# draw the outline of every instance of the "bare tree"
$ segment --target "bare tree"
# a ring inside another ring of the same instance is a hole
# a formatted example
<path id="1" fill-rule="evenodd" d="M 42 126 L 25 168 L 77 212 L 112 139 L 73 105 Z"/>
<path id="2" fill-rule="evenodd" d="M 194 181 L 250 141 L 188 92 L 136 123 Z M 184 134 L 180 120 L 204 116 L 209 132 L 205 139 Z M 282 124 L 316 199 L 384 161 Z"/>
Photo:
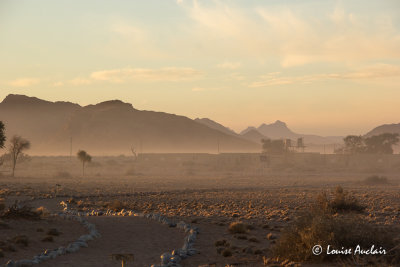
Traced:
<path id="1" fill-rule="evenodd" d="M 19 157 L 24 153 L 22 152 L 30 148 L 30 142 L 20 136 L 15 135 L 11 138 L 10 143 L 9 152 L 11 157 L 12 165 L 12 177 L 14 177 L 16 165 Z"/>
<path id="2" fill-rule="evenodd" d="M 78 159 L 82 162 L 82 176 L 84 176 L 84 172 L 85 166 L 86 163 L 91 162 L 92 158 L 87 152 L 83 150 L 79 150 L 77 154 Z"/>
<path id="3" fill-rule="evenodd" d="M 137 149 L 133 146 L 131 146 L 131 153 L 132 151 L 134 161 L 136 161 L 138 156 L 136 150 Z"/>

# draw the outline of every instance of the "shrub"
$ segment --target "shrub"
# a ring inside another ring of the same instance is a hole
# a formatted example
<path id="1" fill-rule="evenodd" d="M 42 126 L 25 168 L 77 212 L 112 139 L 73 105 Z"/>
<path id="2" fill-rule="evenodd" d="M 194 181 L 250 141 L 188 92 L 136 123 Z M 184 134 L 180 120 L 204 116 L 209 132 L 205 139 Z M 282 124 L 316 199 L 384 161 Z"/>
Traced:
<path id="1" fill-rule="evenodd" d="M 249 228 L 250 227 L 246 224 L 241 222 L 234 222 L 230 224 L 228 229 L 230 233 L 235 234 L 244 234 L 248 232 Z"/>
<path id="2" fill-rule="evenodd" d="M 20 219 L 39 220 L 40 218 L 40 213 L 33 211 L 31 207 L 25 205 L 21 207 L 16 203 L 15 203 L 7 209 L 7 210 L 2 216 L 3 218 L 12 219 Z"/>
<path id="3" fill-rule="evenodd" d="M 225 257 L 229 257 L 232 256 L 232 251 L 231 250 L 227 248 L 228 249 L 224 249 L 221 254 L 221 255 Z"/>
<path id="4" fill-rule="evenodd" d="M 54 240 L 53 236 L 52 236 L 49 235 L 45 237 L 40 241 L 45 242 L 54 242 Z"/>
<path id="5" fill-rule="evenodd" d="M 252 237 L 248 239 L 249 242 L 253 242 L 257 243 L 261 242 L 255 237 Z"/>
<path id="6" fill-rule="evenodd" d="M 365 178 L 363 182 L 368 185 L 375 185 L 388 184 L 388 178 L 384 176 L 372 175 L 374 176 L 370 176 L 366 178 Z"/>
<path id="7" fill-rule="evenodd" d="M 2 212 L 5 208 L 5 202 L 4 204 L 5 200 L 4 198 L 0 198 L 0 212 Z"/>
<path id="8" fill-rule="evenodd" d="M 345 192 L 341 186 L 338 186 L 335 191 L 332 199 L 329 199 L 326 193 L 327 192 L 323 192 L 317 196 L 316 204 L 312 207 L 316 212 L 320 211 L 321 212 L 335 213 L 340 212 L 348 212 L 353 211 L 360 212 L 364 210 L 365 206 L 361 205 L 355 197 L 350 195 L 346 192 Z"/>
<path id="9" fill-rule="evenodd" d="M 47 235 L 52 236 L 59 236 L 61 233 L 55 228 L 50 229 L 47 233 Z"/>
<path id="10" fill-rule="evenodd" d="M 22 245 L 26 247 L 28 246 L 29 242 L 29 240 L 27 236 L 23 235 L 19 235 L 14 237 L 10 240 L 10 241 L 15 244 Z"/>
<path id="11" fill-rule="evenodd" d="M 220 246 L 226 246 L 228 244 L 226 240 L 224 238 L 223 240 L 219 240 L 215 241 L 214 245 L 217 247 Z"/>
<path id="12" fill-rule="evenodd" d="M 50 213 L 48 209 L 42 206 L 36 209 L 37 214 L 38 212 L 42 217 L 46 217 L 50 215 Z"/>
<path id="13" fill-rule="evenodd" d="M 282 233 L 280 238 L 272 250 L 274 256 L 281 257 L 295 261 L 320 261 L 337 259 L 342 256 L 336 255 L 327 255 L 325 252 L 317 256 L 313 255 L 312 248 L 317 244 L 321 246 L 325 250 L 329 244 L 333 248 L 339 249 L 344 248 L 354 248 L 358 245 L 363 248 L 369 248 L 373 245 L 384 248 L 389 253 L 380 257 L 376 255 L 369 255 L 360 256 L 359 260 L 367 259 L 382 262 L 388 261 L 395 262 L 400 262 L 400 248 L 396 246 L 395 235 L 395 230 L 388 226 L 384 228 L 366 220 L 364 215 L 356 213 L 338 213 L 332 214 L 332 210 L 354 210 L 355 203 L 350 201 L 351 205 L 346 204 L 346 198 L 342 199 L 343 191 L 339 187 L 336 191 L 334 200 L 330 201 L 326 199 L 326 194 L 318 197 L 317 202 L 307 211 L 300 216 L 287 228 Z M 322 210 L 321 207 L 327 207 Z"/>

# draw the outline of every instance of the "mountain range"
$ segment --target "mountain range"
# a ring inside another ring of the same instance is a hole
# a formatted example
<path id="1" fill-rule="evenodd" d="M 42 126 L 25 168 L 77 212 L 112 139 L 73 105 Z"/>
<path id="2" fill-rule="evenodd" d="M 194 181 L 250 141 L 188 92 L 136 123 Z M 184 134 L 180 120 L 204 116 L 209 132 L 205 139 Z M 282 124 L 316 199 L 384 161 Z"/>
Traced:
<path id="1" fill-rule="evenodd" d="M 71 142 L 73 154 L 79 149 L 83 149 L 95 154 L 115 154 L 130 153 L 132 145 L 139 152 L 211 152 L 215 153 L 219 152 L 260 152 L 260 145 L 245 139 L 216 130 L 183 116 L 159 112 L 137 110 L 130 104 L 117 100 L 107 101 L 94 105 L 82 106 L 66 102 L 51 102 L 32 97 L 21 95 L 8 95 L 0 104 L 0 120 L 6 124 L 6 133 L 8 137 L 17 134 L 31 141 L 32 145 L 31 154 L 65 155 L 70 153 Z"/>
<path id="2" fill-rule="evenodd" d="M 274 139 L 288 138 L 294 140 L 301 137 L 308 147 L 343 143 L 343 137 L 337 136 L 321 137 L 323 136 L 296 133 L 289 129 L 286 123 L 278 120 L 270 124 L 262 124 L 257 128 L 251 126 L 239 133 L 232 130 L 208 118 L 198 118 L 193 120 L 187 117 L 161 112 L 148 111 L 135 109 L 131 104 L 116 100 L 107 101 L 94 105 L 82 106 L 68 102 L 52 102 L 33 97 L 10 94 L 0 104 L 0 120 L 6 124 L 6 133 L 8 137 L 15 134 L 20 135 L 30 140 L 32 144 L 31 154 L 47 155 L 66 155 L 79 149 L 85 149 L 90 153 L 108 155 L 130 153 L 132 146 L 139 152 L 151 153 L 162 152 L 205 152 L 209 153 L 226 152 L 259 152 L 261 148 L 261 139 L 267 138 Z M 400 133 L 400 124 L 381 125 L 368 133 L 367 136 L 387 132 L 395 132 Z"/>
<path id="3" fill-rule="evenodd" d="M 329 136 L 325 137 L 316 135 L 304 134 L 296 133 L 289 129 L 285 122 L 278 120 L 273 123 L 269 124 L 261 124 L 258 128 L 251 126 L 242 131 L 240 134 L 248 139 L 252 139 L 259 138 L 263 135 L 263 138 L 278 139 L 290 139 L 295 140 L 298 138 L 303 138 L 304 142 L 310 144 L 314 145 L 335 144 L 341 144 L 343 140 L 343 136 Z"/>

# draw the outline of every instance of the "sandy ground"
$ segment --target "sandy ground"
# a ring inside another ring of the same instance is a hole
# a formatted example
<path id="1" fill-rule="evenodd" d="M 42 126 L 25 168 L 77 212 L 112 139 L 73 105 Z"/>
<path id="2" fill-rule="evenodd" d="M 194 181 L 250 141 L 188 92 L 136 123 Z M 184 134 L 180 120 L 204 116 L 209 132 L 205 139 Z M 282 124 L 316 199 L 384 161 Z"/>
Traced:
<path id="1" fill-rule="evenodd" d="M 181 169 L 176 169 L 160 162 L 144 162 L 142 166 L 137 164 L 131 174 L 132 163 L 126 159 L 126 164 L 117 164 L 121 158 L 104 159 L 88 169 L 89 176 L 83 178 L 79 176 L 80 167 L 62 159 L 48 157 L 44 159 L 34 159 L 25 165 L 21 164 L 17 172 L 23 174 L 14 178 L 6 176 L 0 177 L 0 198 L 4 198 L 7 206 L 12 204 L 16 200 L 25 201 L 36 208 L 42 206 L 52 211 L 61 211 L 61 206 L 57 203 L 73 198 L 77 204 L 71 205 L 75 209 L 85 211 L 96 209 L 107 209 L 114 201 L 119 201 L 123 208 L 146 213 L 151 212 L 160 213 L 176 221 L 183 220 L 198 227 L 200 232 L 194 246 L 200 253 L 182 261 L 182 266 L 194 267 L 203 266 L 263 266 L 263 256 L 271 257 L 271 248 L 287 226 L 315 200 L 316 196 L 323 191 L 330 193 L 339 185 L 361 202 L 366 208 L 362 215 L 366 221 L 383 226 L 400 226 L 400 178 L 398 167 L 385 170 L 368 166 L 355 170 L 339 168 L 319 169 L 313 166 L 309 168 L 283 170 L 270 168 L 265 173 L 228 170 L 216 171 L 210 170 L 215 167 L 196 163 L 195 168 L 186 170 L 192 165 L 182 164 Z M 76 253 L 58 257 L 40 265 L 43 266 L 120 266 L 120 263 L 111 261 L 109 255 L 115 253 L 133 253 L 135 257 L 134 263 L 126 266 L 148 266 L 159 263 L 161 254 L 182 247 L 185 234 L 182 230 L 171 228 L 154 221 L 135 217 L 88 217 L 88 220 L 96 225 L 102 237 L 89 243 L 89 247 L 82 249 Z M 33 242 L 26 248 L 18 248 L 17 252 L 4 252 L 5 257 L 0 259 L 0 264 L 10 258 L 17 259 L 25 258 L 52 247 L 38 240 L 41 234 L 36 232 L 37 225 L 19 221 L 20 225 L 8 230 L 0 229 L 0 238 L 7 238 L 20 234 L 27 234 Z M 62 234 L 56 238 L 52 246 L 64 245 L 80 236 L 85 230 L 79 223 L 68 221 L 46 222 L 52 227 L 59 229 Z M 241 221 L 254 227 L 243 235 L 228 233 L 229 223 Z M 389 183 L 380 185 L 369 185 L 362 183 L 366 177 L 377 174 L 387 176 Z M 232 253 L 230 257 L 223 257 L 220 252 L 224 247 L 215 245 L 215 241 L 226 240 Z M 319 265 L 302 263 L 302 266 L 330 266 L 324 263 Z M 274 238 L 266 238 L 269 233 Z"/>
<path id="2" fill-rule="evenodd" d="M 38 221 L 14 220 L 4 220 L 9 225 L 9 229 L 0 229 L 0 240 L 4 242 L 5 241 L 11 239 L 16 236 L 24 235 L 27 236 L 29 241 L 28 246 L 7 242 L 7 244 L 12 244 L 16 251 L 4 251 L 5 256 L 0 259 L 0 265 L 5 263 L 10 259 L 16 260 L 17 259 L 29 259 L 36 255 L 41 253 L 47 249 L 54 249 L 74 241 L 81 235 L 86 233 L 85 229 L 78 224 L 77 222 L 67 221 L 55 218 L 48 219 L 43 219 Z M 47 236 L 47 232 L 51 229 L 56 229 L 61 233 L 57 236 L 53 236 L 54 242 L 45 242 L 41 241 Z M 37 229 L 41 229 L 40 233 Z"/>
<path id="3" fill-rule="evenodd" d="M 110 258 L 110 254 L 133 253 L 135 258 L 133 265 L 126 266 L 149 266 L 152 264 L 160 262 L 160 255 L 165 252 L 171 251 L 176 248 L 180 248 L 183 243 L 184 233 L 176 228 L 172 229 L 167 226 L 145 219 L 133 217 L 94 217 L 89 219 L 90 222 L 95 224 L 102 237 L 90 242 L 88 248 L 84 248 L 76 253 L 65 255 L 41 264 L 43 266 L 120 266 L 120 262 L 113 262 Z"/>

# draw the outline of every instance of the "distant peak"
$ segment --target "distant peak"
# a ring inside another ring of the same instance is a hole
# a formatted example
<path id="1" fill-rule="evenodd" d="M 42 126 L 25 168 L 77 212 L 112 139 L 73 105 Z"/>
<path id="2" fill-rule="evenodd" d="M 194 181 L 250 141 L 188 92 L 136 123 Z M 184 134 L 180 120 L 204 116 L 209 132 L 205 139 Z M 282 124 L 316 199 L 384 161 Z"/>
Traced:
<path id="1" fill-rule="evenodd" d="M 274 124 L 276 125 L 285 126 L 286 127 L 287 126 L 286 123 L 279 120 L 276 120 Z"/>
<path id="2" fill-rule="evenodd" d="M 277 120 L 273 123 L 269 124 L 264 123 L 259 126 L 259 128 L 261 128 L 267 126 L 275 126 L 284 127 L 288 128 L 287 127 L 286 123 L 279 120 Z"/>
<path id="3" fill-rule="evenodd" d="M 95 105 L 90 105 L 88 106 L 95 107 L 99 107 L 103 108 L 105 107 L 120 108 L 118 107 L 133 109 L 133 108 L 132 104 L 123 102 L 124 101 L 118 100 L 111 100 L 107 101 L 101 102 Z"/>
<path id="4" fill-rule="evenodd" d="M 48 103 L 48 101 L 42 100 L 38 98 L 34 97 L 30 97 L 25 95 L 11 94 L 10 94 L 6 96 L 2 102 L 4 104 L 17 104 L 36 103 Z"/>

